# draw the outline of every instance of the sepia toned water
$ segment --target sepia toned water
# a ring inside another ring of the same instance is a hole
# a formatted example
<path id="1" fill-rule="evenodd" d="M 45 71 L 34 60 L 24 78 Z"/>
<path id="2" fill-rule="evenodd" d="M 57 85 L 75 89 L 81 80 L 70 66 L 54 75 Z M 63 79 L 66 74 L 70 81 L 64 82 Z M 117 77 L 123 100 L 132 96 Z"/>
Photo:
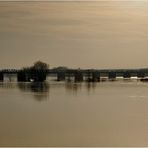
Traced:
<path id="1" fill-rule="evenodd" d="M 0 83 L 0 146 L 148 146 L 148 83 L 143 83 L 139 81 L 126 81 L 121 80 L 114 82 L 87 83 L 59 82 L 50 81 L 49 83 L 18 83 L 14 82 L 8 83 L 9 82 Z"/>

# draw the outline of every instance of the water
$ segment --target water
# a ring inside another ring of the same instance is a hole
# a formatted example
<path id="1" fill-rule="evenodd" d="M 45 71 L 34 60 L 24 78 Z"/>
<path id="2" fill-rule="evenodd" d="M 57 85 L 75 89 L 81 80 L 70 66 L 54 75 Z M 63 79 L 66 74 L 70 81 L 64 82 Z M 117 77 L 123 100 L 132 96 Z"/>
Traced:
<path id="1" fill-rule="evenodd" d="M 137 81 L 124 81 L 120 80 L 115 82 L 85 83 L 76 83 L 58 82 L 50 81 L 50 83 L 40 83 L 36 84 L 32 83 L 0 83 L 0 146 L 148 146 L 148 84 Z"/>

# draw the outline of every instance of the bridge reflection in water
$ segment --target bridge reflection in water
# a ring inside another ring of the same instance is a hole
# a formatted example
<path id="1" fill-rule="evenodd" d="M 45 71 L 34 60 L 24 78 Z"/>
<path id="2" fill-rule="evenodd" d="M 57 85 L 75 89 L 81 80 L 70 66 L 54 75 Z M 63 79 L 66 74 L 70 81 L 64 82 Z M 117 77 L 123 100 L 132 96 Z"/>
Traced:
<path id="1" fill-rule="evenodd" d="M 28 95 L 35 99 L 35 100 L 40 102 L 43 101 L 47 101 L 50 97 L 50 90 L 53 91 L 57 90 L 60 86 L 61 88 L 66 90 L 66 93 L 69 93 L 73 95 L 76 95 L 82 91 L 84 91 L 81 89 L 83 89 L 87 90 L 88 94 L 92 91 L 95 90 L 96 86 L 97 83 L 93 82 L 94 83 L 86 82 L 81 83 L 71 82 L 61 82 L 61 83 L 54 81 L 52 83 L 48 82 L 10 82 L 6 81 L 8 82 L 0 82 L 0 89 L 3 90 L 11 90 L 9 91 L 15 90 L 20 91 L 24 96 L 26 95 L 27 97 L 25 98 L 28 98 Z"/>

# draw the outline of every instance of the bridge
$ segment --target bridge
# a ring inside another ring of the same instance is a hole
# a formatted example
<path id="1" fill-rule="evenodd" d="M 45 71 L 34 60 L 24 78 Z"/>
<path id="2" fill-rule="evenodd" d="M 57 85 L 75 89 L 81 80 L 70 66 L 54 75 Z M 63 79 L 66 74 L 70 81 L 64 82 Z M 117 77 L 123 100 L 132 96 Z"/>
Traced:
<path id="1" fill-rule="evenodd" d="M 22 82 L 28 82 L 32 79 L 34 79 L 36 81 L 43 81 L 45 80 L 47 75 L 49 76 L 53 76 L 53 75 L 57 77 L 57 81 L 70 80 L 74 77 L 74 81 L 79 82 L 79 81 L 83 81 L 85 77 L 86 82 L 87 81 L 93 82 L 98 81 L 102 80 L 100 79 L 105 77 L 108 78 L 110 80 L 114 80 L 118 77 L 122 77 L 125 79 L 129 79 L 132 77 L 143 78 L 148 77 L 148 69 L 66 69 L 58 70 L 50 69 L 46 71 L 42 71 L 38 70 L 31 72 L 33 71 L 28 71 L 17 69 L 4 69 L 0 70 L 0 81 L 4 81 L 4 77 L 5 75 L 10 76 L 15 74 L 17 78 L 17 81 Z"/>

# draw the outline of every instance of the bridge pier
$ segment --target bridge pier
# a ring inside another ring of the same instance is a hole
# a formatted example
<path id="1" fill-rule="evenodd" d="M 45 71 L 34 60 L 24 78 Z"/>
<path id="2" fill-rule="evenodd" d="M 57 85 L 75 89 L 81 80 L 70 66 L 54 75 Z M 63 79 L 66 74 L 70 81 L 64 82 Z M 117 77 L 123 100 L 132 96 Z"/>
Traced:
<path id="1" fill-rule="evenodd" d="M 86 73 L 86 81 L 90 82 L 91 80 L 91 73 L 89 69 Z"/>
<path id="2" fill-rule="evenodd" d="M 113 80 L 116 79 L 116 72 L 109 72 L 108 76 L 109 80 Z"/>
<path id="3" fill-rule="evenodd" d="M 66 71 L 66 80 L 69 82 L 71 82 L 74 76 L 75 72 L 74 70 L 70 70 Z"/>
<path id="4" fill-rule="evenodd" d="M 65 72 L 58 72 L 57 75 L 57 81 L 64 81 L 65 79 Z"/>
<path id="5" fill-rule="evenodd" d="M 127 71 L 123 73 L 123 78 L 131 78 L 131 73 Z"/>
<path id="6" fill-rule="evenodd" d="M 31 76 L 32 75 L 24 71 L 19 71 L 17 74 L 17 81 L 20 82 L 30 82 Z"/>
<path id="7" fill-rule="evenodd" d="M 83 73 L 80 71 L 75 71 L 74 76 L 75 83 L 76 82 L 82 82 L 83 80 Z"/>
<path id="8" fill-rule="evenodd" d="M 137 72 L 137 77 L 140 78 L 144 78 L 145 76 L 144 72 Z"/>
<path id="9" fill-rule="evenodd" d="M 3 81 L 4 79 L 4 73 L 2 72 L 0 72 L 0 81 Z"/>
<path id="10" fill-rule="evenodd" d="M 92 72 L 92 82 L 100 82 L 100 73 L 96 72 Z"/>
<path id="11" fill-rule="evenodd" d="M 91 82 L 100 82 L 100 73 L 96 71 L 88 71 L 87 73 L 87 77 L 86 81 Z"/>

